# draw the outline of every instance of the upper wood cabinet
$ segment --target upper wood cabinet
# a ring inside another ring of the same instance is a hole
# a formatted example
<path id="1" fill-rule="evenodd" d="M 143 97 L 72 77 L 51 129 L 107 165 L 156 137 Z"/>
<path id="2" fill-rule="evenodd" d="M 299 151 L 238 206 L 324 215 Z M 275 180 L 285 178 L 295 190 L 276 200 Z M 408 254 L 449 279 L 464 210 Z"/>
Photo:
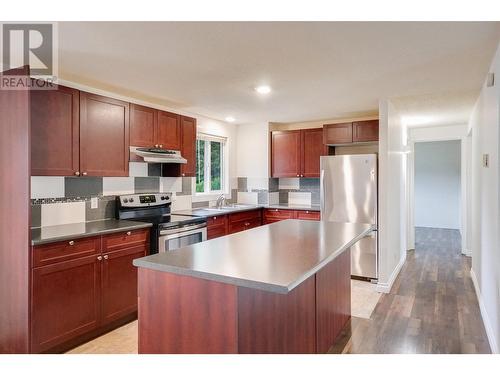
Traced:
<path id="1" fill-rule="evenodd" d="M 322 141 L 323 131 L 320 127 L 319 129 L 309 129 L 285 131 L 274 131 L 271 135 L 271 173 L 272 177 L 319 177 L 320 173 L 320 156 L 326 155 L 326 148 Z"/>
<path id="2" fill-rule="evenodd" d="M 58 86 L 57 90 L 31 90 L 31 134 L 32 138 L 31 149 L 31 174 L 37 176 L 47 175 L 52 176 L 69 176 L 79 174 L 79 161 L 79 91 L 68 87 Z"/>
<path id="3" fill-rule="evenodd" d="M 177 150 L 181 150 L 181 116 L 177 114 L 172 113 L 138 105 L 130 104 L 130 145 L 138 147 L 156 147 Z"/>
<path id="4" fill-rule="evenodd" d="M 323 125 L 323 143 L 326 145 L 331 145 L 351 143 L 362 142 L 370 142 L 379 140 L 378 132 L 379 126 L 379 120 L 367 120 L 363 121 L 359 121 L 346 123 L 330 124 Z"/>
<path id="5" fill-rule="evenodd" d="M 191 117 L 181 116 L 181 153 L 184 158 L 187 159 L 187 163 L 181 165 L 181 175 L 187 177 L 196 177 L 196 119 Z"/>
<path id="6" fill-rule="evenodd" d="M 181 132 L 180 115 L 172 113 L 163 111 L 158 111 L 158 115 L 157 134 L 156 144 L 161 148 L 169 149 L 173 150 L 177 150 L 181 149 Z"/>
<path id="7" fill-rule="evenodd" d="M 156 138 L 158 114 L 156 109 L 142 106 L 134 104 L 130 104 L 130 145 L 140 147 L 151 147 L 157 143 Z"/>
<path id="8" fill-rule="evenodd" d="M 272 177 L 300 177 L 301 165 L 301 134 L 300 130 L 292 130 L 290 131 L 273 131 L 271 134 L 271 173 Z"/>
<path id="9" fill-rule="evenodd" d="M 341 123 L 337 124 L 330 124 L 324 125 L 323 130 L 323 144 L 337 144 L 352 143 L 353 139 L 352 123 Z"/>
<path id="10" fill-rule="evenodd" d="M 90 93 L 80 92 L 80 173 L 85 176 L 128 176 L 129 144 L 129 103 Z"/>
<path id="11" fill-rule="evenodd" d="M 327 155 L 327 147 L 322 143 L 323 135 L 323 131 L 320 127 L 316 129 L 307 129 L 301 130 L 302 139 L 301 140 L 301 177 L 320 177 L 320 156 Z"/>
<path id="12" fill-rule="evenodd" d="M 353 142 L 360 142 L 379 141 L 379 120 L 369 120 L 367 121 L 353 122 Z"/>

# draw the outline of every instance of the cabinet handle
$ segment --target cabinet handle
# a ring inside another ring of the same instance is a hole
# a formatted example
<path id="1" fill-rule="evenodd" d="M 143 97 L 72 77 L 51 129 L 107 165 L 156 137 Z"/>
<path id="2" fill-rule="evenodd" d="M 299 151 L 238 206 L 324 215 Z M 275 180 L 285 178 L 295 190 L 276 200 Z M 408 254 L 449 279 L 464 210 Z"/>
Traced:
<path id="1" fill-rule="evenodd" d="M 75 245 L 74 244 L 74 241 L 72 240 L 67 243 L 71 246 Z"/>
<path id="2" fill-rule="evenodd" d="M 245 226 L 249 226 L 251 224 L 247 222 L 246 221 Z"/>
<path id="3" fill-rule="evenodd" d="M 158 148 L 160 146 L 157 144 L 155 144 L 155 148 Z"/>
<path id="4" fill-rule="evenodd" d="M 309 214 L 309 211 L 306 210 L 306 214 Z"/>
<path id="5" fill-rule="evenodd" d="M 108 255 L 104 255 L 104 259 L 106 260 L 110 257 Z"/>
<path id="6" fill-rule="evenodd" d="M 102 259 L 102 256 L 98 256 L 97 259 L 99 261 L 103 260 Z"/>
<path id="7" fill-rule="evenodd" d="M 81 172 L 77 171 L 74 173 L 76 176 L 80 176 L 80 173 Z"/>
<path id="8" fill-rule="evenodd" d="M 298 175 L 297 173 L 297 177 L 300 177 L 299 173 Z"/>
<path id="9" fill-rule="evenodd" d="M 163 148 L 163 145 L 161 144 L 158 146 L 161 148 Z"/>
<path id="10" fill-rule="evenodd" d="M 213 219 L 216 220 L 217 218 L 217 216 L 214 216 Z"/>
<path id="11" fill-rule="evenodd" d="M 125 233 L 127 234 L 125 235 L 130 236 L 131 235 L 131 231 L 129 231 Z"/>
<path id="12" fill-rule="evenodd" d="M 182 177 L 185 177 L 185 173 L 182 173 Z"/>
<path id="13" fill-rule="evenodd" d="M 87 172 L 83 172 L 82 175 L 85 176 L 87 175 Z"/>
<path id="14" fill-rule="evenodd" d="M 276 212 L 278 212 L 278 209 L 273 210 Z"/>

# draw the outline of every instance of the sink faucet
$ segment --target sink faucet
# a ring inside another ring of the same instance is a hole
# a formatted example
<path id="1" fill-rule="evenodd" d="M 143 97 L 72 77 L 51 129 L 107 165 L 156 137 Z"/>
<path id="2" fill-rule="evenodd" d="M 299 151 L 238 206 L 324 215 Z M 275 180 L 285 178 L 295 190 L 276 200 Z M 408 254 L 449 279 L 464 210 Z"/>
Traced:
<path id="1" fill-rule="evenodd" d="M 220 197 L 219 195 L 216 201 L 216 208 L 221 208 L 224 204 L 225 206 L 226 200 L 226 199 L 223 193 L 222 195 L 221 193 Z"/>

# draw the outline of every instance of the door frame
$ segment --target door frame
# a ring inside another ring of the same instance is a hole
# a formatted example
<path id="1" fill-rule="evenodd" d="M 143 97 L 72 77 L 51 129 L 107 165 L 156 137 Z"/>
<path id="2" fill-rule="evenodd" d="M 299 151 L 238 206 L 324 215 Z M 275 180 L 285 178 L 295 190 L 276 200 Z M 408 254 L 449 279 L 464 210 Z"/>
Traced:
<path id="1" fill-rule="evenodd" d="M 461 136 L 454 135 L 432 136 L 417 136 L 409 137 L 408 145 L 410 149 L 407 161 L 407 194 L 408 198 L 407 202 L 408 206 L 407 215 L 407 250 L 415 250 L 415 191 L 414 187 L 415 183 L 415 144 L 425 142 L 434 142 L 460 140 L 460 205 L 460 231 L 462 239 L 461 242 L 461 253 L 467 256 L 471 256 L 471 251 L 467 248 L 468 238 L 470 234 L 468 228 L 468 207 L 467 203 L 470 199 L 471 195 L 467 182 L 471 177 L 469 168 L 470 150 L 468 143 L 470 143 L 470 138 L 468 134 Z"/>

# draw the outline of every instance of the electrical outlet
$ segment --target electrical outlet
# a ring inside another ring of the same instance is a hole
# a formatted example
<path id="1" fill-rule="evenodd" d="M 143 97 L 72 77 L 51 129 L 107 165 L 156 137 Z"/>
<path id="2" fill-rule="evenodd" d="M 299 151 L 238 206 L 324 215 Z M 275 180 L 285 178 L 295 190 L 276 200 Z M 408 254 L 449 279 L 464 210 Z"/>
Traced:
<path id="1" fill-rule="evenodd" d="M 97 209 L 98 207 L 98 198 L 96 197 L 92 197 L 91 200 L 91 209 Z"/>

